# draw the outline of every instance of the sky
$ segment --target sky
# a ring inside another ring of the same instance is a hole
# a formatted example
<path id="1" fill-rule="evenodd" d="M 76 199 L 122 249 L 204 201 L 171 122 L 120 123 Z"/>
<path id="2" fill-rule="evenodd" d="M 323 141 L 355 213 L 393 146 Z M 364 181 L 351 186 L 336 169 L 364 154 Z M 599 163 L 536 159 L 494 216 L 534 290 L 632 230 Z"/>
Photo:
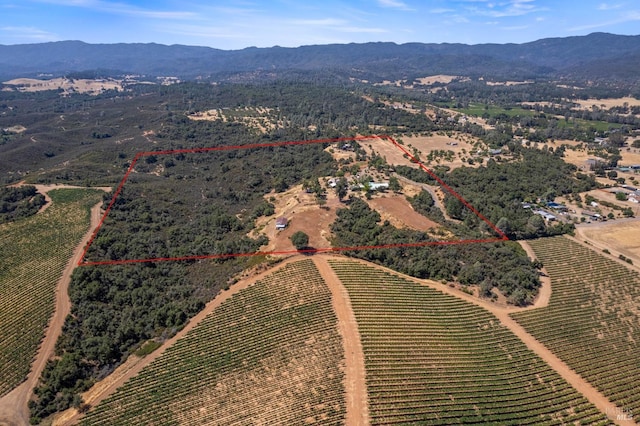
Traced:
<path id="1" fill-rule="evenodd" d="M 640 35 L 640 0 L 615 0 L 606 2 L 593 0 L 246 0 L 0 0 L 0 43 L 5 45 L 68 40 L 80 40 L 90 43 L 150 43 L 196 45 L 232 50 L 250 47 L 294 47 L 305 45 L 378 41 L 440 43 L 523 43 L 543 38 L 575 36 L 598 32 L 632 35 Z"/>

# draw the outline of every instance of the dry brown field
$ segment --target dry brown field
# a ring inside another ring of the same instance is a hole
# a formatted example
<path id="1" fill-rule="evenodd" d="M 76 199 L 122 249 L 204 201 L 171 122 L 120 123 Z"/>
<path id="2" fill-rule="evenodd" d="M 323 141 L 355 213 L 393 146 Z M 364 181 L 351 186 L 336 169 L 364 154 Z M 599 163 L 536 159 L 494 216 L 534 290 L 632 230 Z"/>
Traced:
<path id="1" fill-rule="evenodd" d="M 271 193 L 264 196 L 266 200 L 274 199 L 275 214 L 271 216 L 259 218 L 256 222 L 256 230 L 249 234 L 253 237 L 260 235 L 265 235 L 269 238 L 270 242 L 267 246 L 262 248 L 261 251 L 291 251 L 295 249 L 289 238 L 294 232 L 303 231 L 309 236 L 309 246 L 316 248 L 326 248 L 331 247 L 329 227 L 336 217 L 336 210 L 345 206 L 337 198 L 334 190 L 327 191 L 327 202 L 323 209 L 318 203 L 314 194 L 308 194 L 302 189 L 302 185 L 298 185 L 281 194 Z M 275 220 L 280 217 L 286 217 L 289 223 L 286 229 L 280 231 L 275 229 Z"/>
<path id="2" fill-rule="evenodd" d="M 445 75 L 442 74 L 438 75 L 428 76 L 416 79 L 415 81 L 422 85 L 432 85 L 436 83 L 440 83 L 447 84 L 452 82 L 452 81 L 462 77 L 451 75 Z"/>
<path id="3" fill-rule="evenodd" d="M 76 79 L 72 80 L 64 78 L 58 78 L 46 80 L 23 78 L 2 82 L 9 86 L 15 86 L 16 90 L 23 92 L 34 92 L 48 90 L 55 90 L 62 89 L 64 93 L 77 92 L 82 93 L 97 94 L 107 90 L 122 90 L 122 80 L 106 79 L 95 80 L 83 79 Z"/>
<path id="4" fill-rule="evenodd" d="M 275 129 L 277 125 L 283 125 L 284 123 L 274 118 L 272 114 L 273 109 L 264 107 L 243 107 L 245 108 L 225 109 L 212 109 L 187 115 L 188 118 L 195 121 L 212 121 L 233 122 L 240 123 L 263 134 Z"/>
<path id="5" fill-rule="evenodd" d="M 380 214 L 383 221 L 388 220 L 394 226 L 400 228 L 408 228 L 421 231 L 426 231 L 433 228 L 439 227 L 440 225 L 430 220 L 424 216 L 416 212 L 411 205 L 406 199 L 404 195 L 386 195 L 374 198 L 368 201 L 369 206 L 374 209 Z"/>
<path id="6" fill-rule="evenodd" d="M 581 225 L 577 227 L 576 231 L 582 238 L 590 241 L 599 247 L 608 249 L 613 253 L 620 253 L 632 259 L 635 264 L 640 264 L 640 221 L 637 217 L 633 219 L 627 219 Z"/>
<path id="7" fill-rule="evenodd" d="M 432 167 L 436 165 L 446 165 L 453 169 L 460 167 L 469 165 L 462 161 L 461 157 L 468 157 L 470 152 L 474 152 L 473 140 L 467 137 L 459 136 L 458 139 L 444 135 L 434 135 L 430 136 L 412 136 L 399 138 L 403 141 L 403 148 L 413 154 L 414 147 L 420 151 L 420 161 L 428 167 Z M 409 160 L 402 151 L 389 140 L 381 140 L 370 143 L 366 142 L 361 145 L 370 153 L 373 150 L 386 159 L 387 163 L 393 165 L 404 165 L 416 167 L 416 165 Z M 426 162 L 426 158 L 430 152 L 435 150 L 448 151 L 454 151 L 454 159 L 450 162 L 442 158 L 430 164 Z M 465 150 L 466 154 L 462 152 Z"/>
<path id="8" fill-rule="evenodd" d="M 637 99 L 629 97 L 625 97 L 623 98 L 602 99 L 572 100 L 573 103 L 579 104 L 581 109 L 591 109 L 594 105 L 602 109 L 609 109 L 618 106 L 622 107 L 625 102 L 630 106 L 640 106 L 640 99 Z"/>

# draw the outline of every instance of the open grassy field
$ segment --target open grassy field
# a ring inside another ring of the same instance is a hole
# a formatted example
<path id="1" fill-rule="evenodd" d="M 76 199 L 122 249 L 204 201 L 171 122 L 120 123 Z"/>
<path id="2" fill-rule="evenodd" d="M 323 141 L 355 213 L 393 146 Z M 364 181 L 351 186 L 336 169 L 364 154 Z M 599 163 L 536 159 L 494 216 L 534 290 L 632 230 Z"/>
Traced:
<path id="1" fill-rule="evenodd" d="M 285 266 L 238 293 L 223 303 L 184 337 L 141 372 L 88 414 L 83 423 L 88 425 L 175 424 L 341 424 L 345 415 L 345 393 L 343 381 L 344 355 L 331 302 L 331 294 L 312 260 L 302 260 Z"/>
<path id="2" fill-rule="evenodd" d="M 465 114 L 475 116 L 481 116 L 486 113 L 493 117 L 502 114 L 506 115 L 510 117 L 517 116 L 534 116 L 538 114 L 535 110 L 531 110 L 517 107 L 511 108 L 504 108 L 495 106 L 480 104 L 476 104 L 470 103 L 467 108 L 457 108 L 456 111 Z"/>
<path id="3" fill-rule="evenodd" d="M 600 222 L 577 227 L 577 233 L 600 247 L 605 247 L 613 253 L 619 253 L 624 255 L 633 259 L 634 263 L 640 264 L 640 221 L 636 219 L 628 219 L 628 220 L 609 222 L 604 223 Z"/>
<path id="4" fill-rule="evenodd" d="M 47 90 L 56 90 L 62 93 L 68 94 L 71 92 L 86 93 L 95 95 L 108 90 L 123 90 L 122 81 L 111 79 L 99 79 L 95 80 L 85 79 L 78 79 L 56 78 L 47 80 L 24 78 L 15 79 L 2 83 L 18 91 L 25 92 L 37 92 Z"/>
<path id="5" fill-rule="evenodd" d="M 573 100 L 571 101 L 579 105 L 581 109 L 592 109 L 593 106 L 597 106 L 598 108 L 609 109 L 613 107 L 619 106 L 623 106 L 625 103 L 629 106 L 640 106 L 640 99 L 629 97 L 622 98 L 598 99 L 588 99 L 584 100 L 580 99 Z"/>
<path id="6" fill-rule="evenodd" d="M 620 408 L 636 415 L 640 412 L 640 394 L 638 390 L 638 378 L 640 374 L 640 365 L 638 359 L 640 336 L 640 274 L 592 250 L 564 237 L 555 237 L 528 242 L 550 275 L 553 289 L 549 305 L 544 308 L 512 315 L 521 325 Z"/>
<path id="7" fill-rule="evenodd" d="M 62 272 L 83 235 L 87 232 L 90 221 L 89 208 L 101 200 L 101 191 L 78 189 L 59 189 L 49 192 L 53 204 L 43 212 L 22 220 L 0 225 L 0 396 L 4 395 L 24 380 L 29 370 L 54 308 L 54 293 Z"/>
<path id="8" fill-rule="evenodd" d="M 486 310 L 431 288 L 376 268 L 352 261 L 336 260 L 329 262 L 347 289 L 358 325 L 364 352 L 371 424 L 459 424 L 464 423 L 507 424 L 606 424 L 608 419 L 528 348 L 495 317 Z"/>

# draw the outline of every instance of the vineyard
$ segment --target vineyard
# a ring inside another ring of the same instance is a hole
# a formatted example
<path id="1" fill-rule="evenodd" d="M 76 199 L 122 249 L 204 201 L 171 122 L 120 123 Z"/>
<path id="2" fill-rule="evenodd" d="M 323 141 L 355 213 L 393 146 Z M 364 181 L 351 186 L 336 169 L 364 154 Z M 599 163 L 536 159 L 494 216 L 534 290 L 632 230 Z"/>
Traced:
<path id="1" fill-rule="evenodd" d="M 606 417 L 539 358 L 487 311 L 428 287 L 390 273 L 352 261 L 335 260 L 330 263 L 348 291 L 358 324 L 365 356 L 366 378 L 372 424 L 404 424 L 408 423 L 433 424 L 487 423 L 494 424 L 608 424 Z"/>
<path id="2" fill-rule="evenodd" d="M 551 277 L 553 290 L 549 305 L 543 309 L 511 315 L 528 331 L 625 412 L 640 414 L 640 394 L 638 390 L 640 341 L 640 275 L 615 261 L 566 238 L 557 237 L 530 241 L 531 246 Z"/>
<path id="3" fill-rule="evenodd" d="M 344 355 L 329 291 L 312 261 L 302 260 L 285 266 L 225 301 L 184 337 L 168 349 L 138 375 L 127 382 L 112 395 L 88 413 L 84 425 L 181 424 L 338 424 L 345 420 L 345 399 L 343 379 Z"/>
<path id="4" fill-rule="evenodd" d="M 52 199 L 52 206 L 42 213 L 18 221 L 0 225 L 0 328 L 0 396 L 4 395 L 23 381 L 29 372 L 31 364 L 54 308 L 54 296 L 57 283 L 76 246 L 87 231 L 90 223 L 90 207 L 101 200 L 100 191 L 71 189 L 58 189 L 49 193 Z"/>

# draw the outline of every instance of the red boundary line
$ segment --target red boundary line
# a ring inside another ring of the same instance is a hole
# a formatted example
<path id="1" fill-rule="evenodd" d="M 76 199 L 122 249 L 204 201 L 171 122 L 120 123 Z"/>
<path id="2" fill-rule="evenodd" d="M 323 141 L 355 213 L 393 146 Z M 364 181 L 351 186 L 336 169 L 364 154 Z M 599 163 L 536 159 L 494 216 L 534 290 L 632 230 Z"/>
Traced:
<path id="1" fill-rule="evenodd" d="M 263 255 L 282 255 L 302 253 L 316 253 L 371 249 L 382 249 L 402 247 L 417 247 L 485 243 L 509 240 L 507 236 L 468 202 L 401 145 L 393 137 L 386 135 L 375 135 L 371 136 L 349 137 L 268 143 L 202 148 L 181 149 L 140 152 L 136 154 L 114 194 L 99 223 L 85 247 L 77 266 L 115 265 L 151 262 L 214 259 L 223 259 L 235 257 L 245 257 Z M 87 262 L 83 261 L 110 211 L 115 203 L 138 160 L 142 157 L 154 155 L 166 155 L 249 149 L 322 143 L 332 143 L 346 141 L 359 141 L 372 139 L 381 139 L 390 141 L 424 171 L 434 179 L 448 192 L 458 200 L 497 233 L 499 237 L 484 239 L 444 241 L 413 243 L 401 243 L 380 245 L 345 247 L 337 247 L 316 249 L 281 251 L 210 255 L 198 255 L 177 257 L 138 259 L 131 259 Z"/>

